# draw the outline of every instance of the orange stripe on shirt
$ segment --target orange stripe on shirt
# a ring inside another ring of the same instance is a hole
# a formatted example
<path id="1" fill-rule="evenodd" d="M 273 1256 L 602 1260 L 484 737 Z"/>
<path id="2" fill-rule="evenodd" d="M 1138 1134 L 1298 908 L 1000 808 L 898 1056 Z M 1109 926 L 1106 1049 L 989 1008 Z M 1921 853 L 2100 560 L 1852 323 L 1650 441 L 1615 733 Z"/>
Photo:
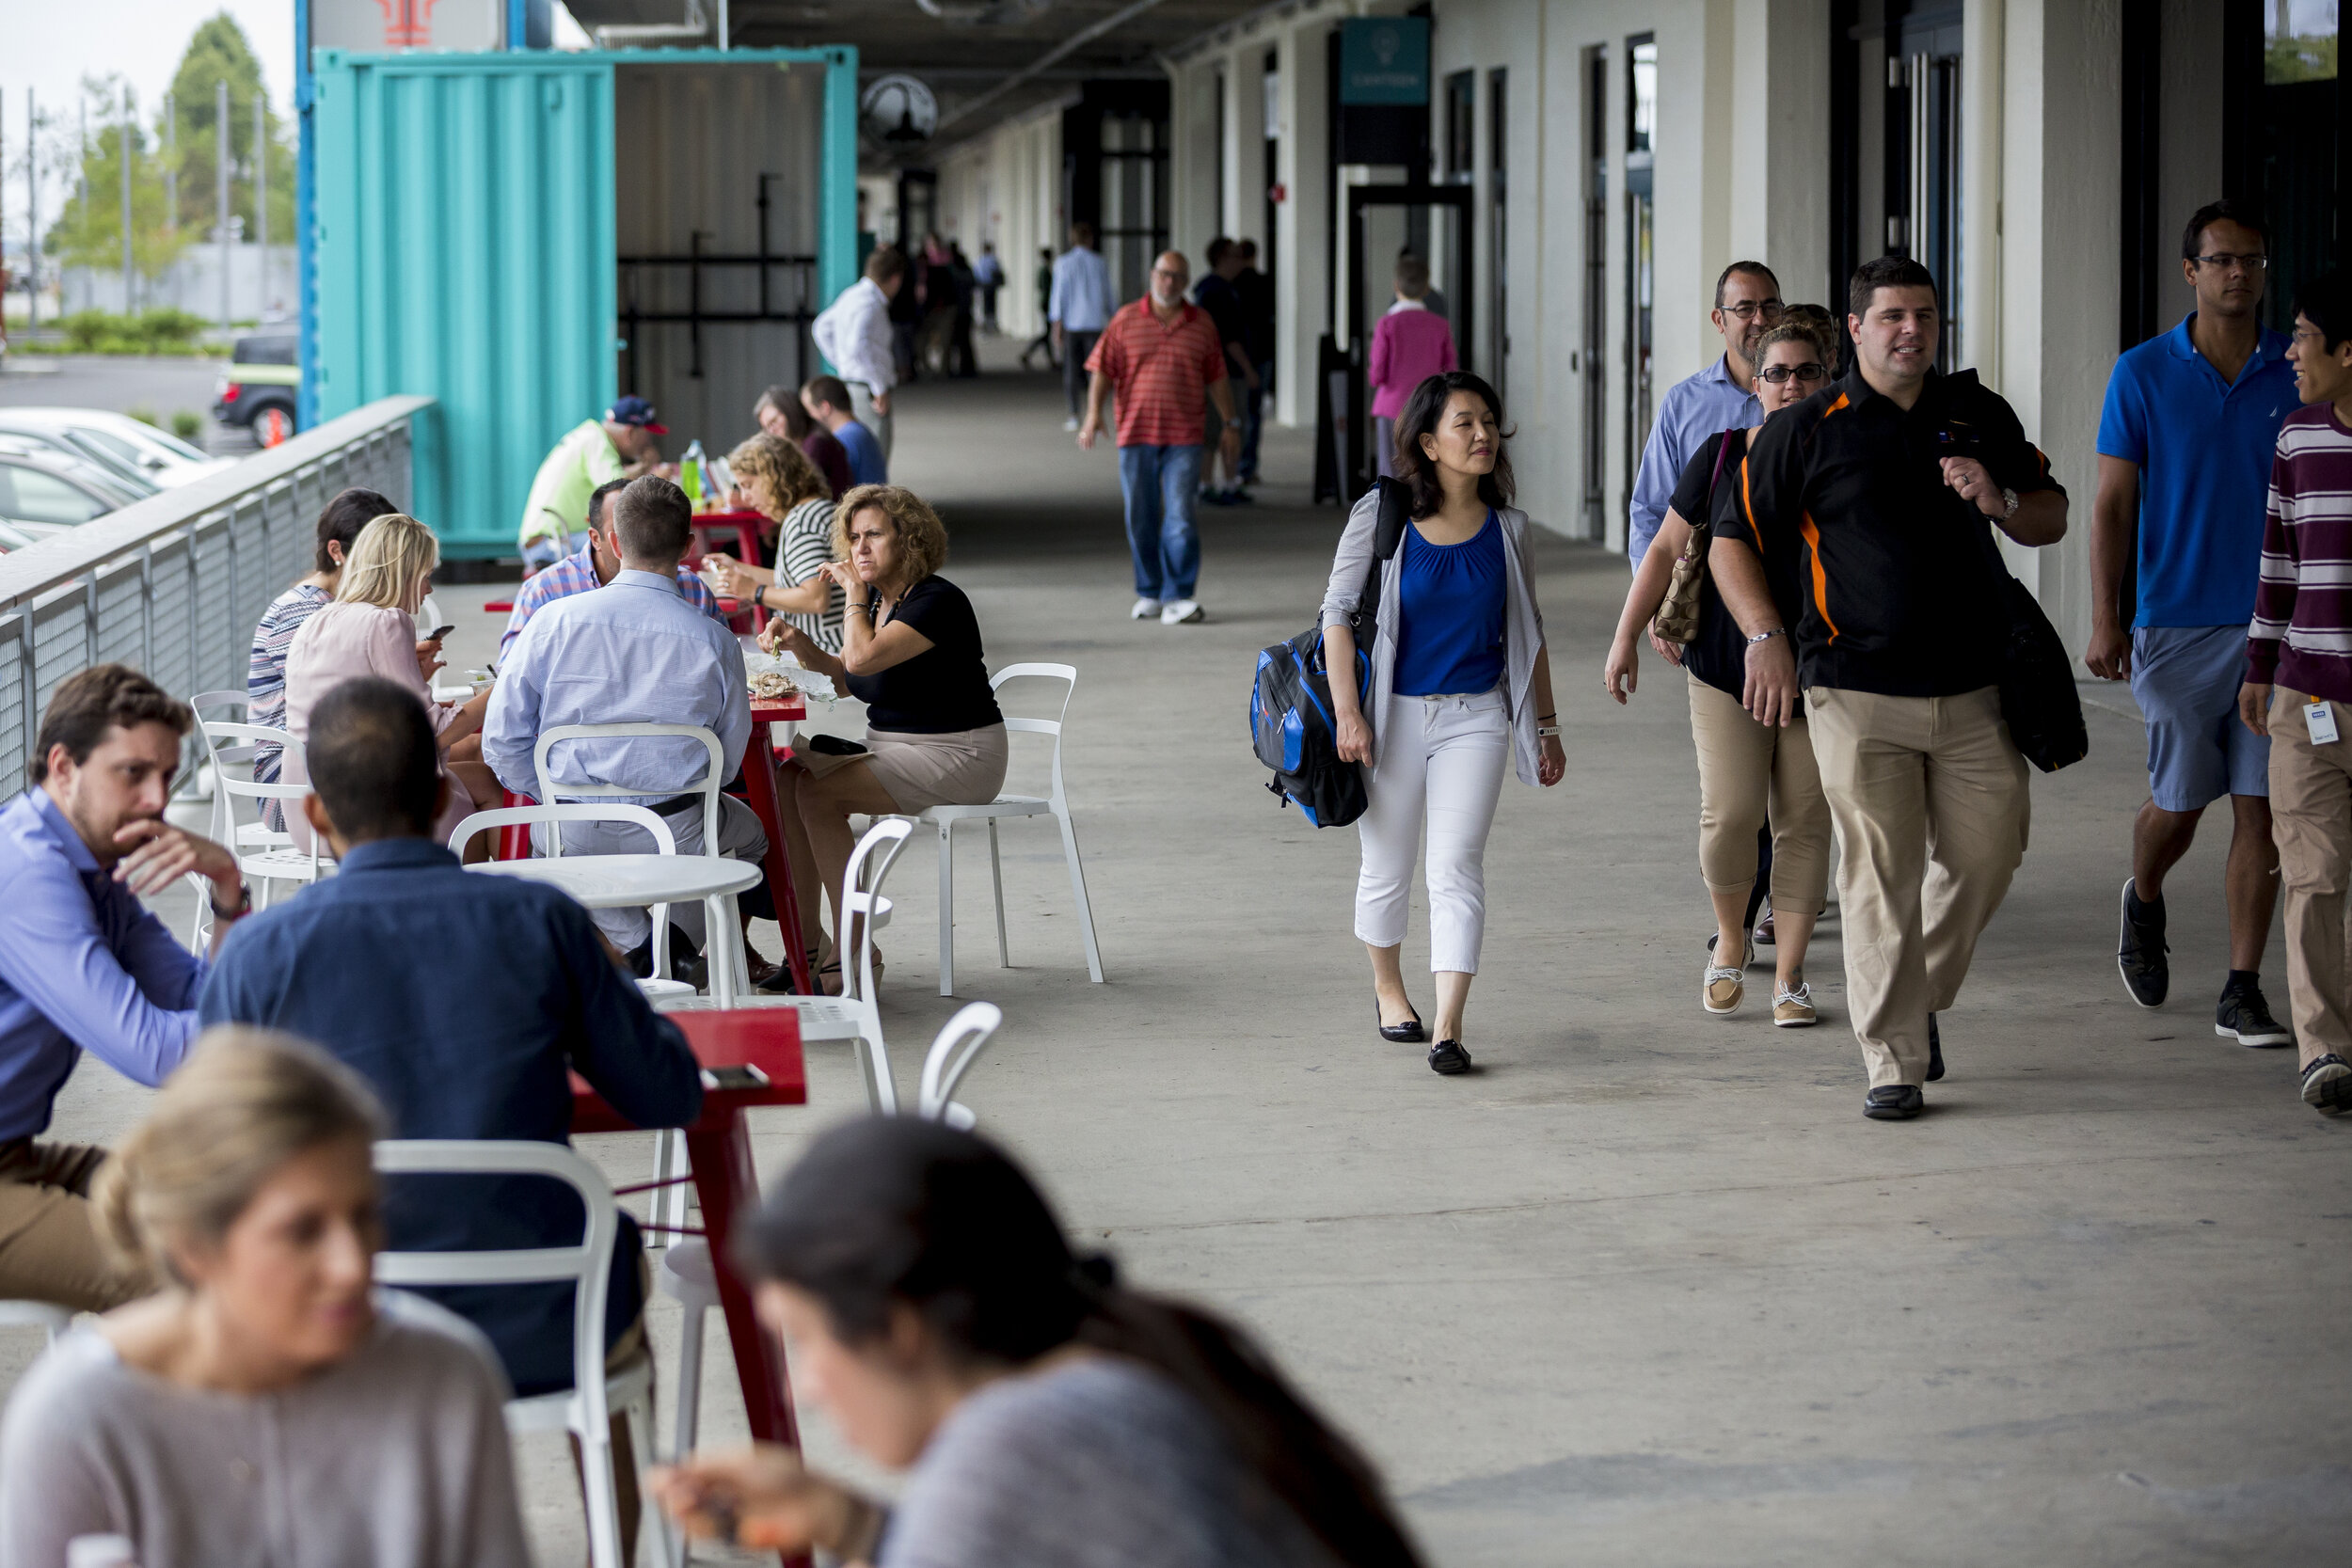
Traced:
<path id="1" fill-rule="evenodd" d="M 1822 620 L 1829 629 L 1829 641 L 1832 644 L 1837 640 L 1839 629 L 1830 614 L 1826 595 L 1826 579 L 1821 562 L 1820 532 L 1808 510 L 1803 515 L 1801 533 L 1809 549 L 1815 603 Z"/>

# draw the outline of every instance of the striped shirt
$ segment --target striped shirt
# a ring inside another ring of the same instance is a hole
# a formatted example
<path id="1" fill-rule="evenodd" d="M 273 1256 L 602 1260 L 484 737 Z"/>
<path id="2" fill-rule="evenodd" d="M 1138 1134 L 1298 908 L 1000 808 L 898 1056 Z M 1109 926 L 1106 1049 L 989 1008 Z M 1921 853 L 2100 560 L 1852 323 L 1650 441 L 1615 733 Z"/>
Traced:
<path id="1" fill-rule="evenodd" d="M 2352 433 L 2329 403 L 2304 406 L 2287 418 L 2277 443 L 2267 500 L 2267 514 L 2254 614 L 2249 631 L 2248 680 L 2254 685 L 2277 685 L 2312 697 L 2352 703 Z"/>
<path id="2" fill-rule="evenodd" d="M 819 566 L 834 559 L 833 525 L 835 503 L 833 499 L 819 498 L 804 500 L 790 510 L 780 524 L 775 564 L 779 583 L 794 587 L 813 577 Z M 831 592 L 826 610 L 820 614 L 789 614 L 782 617 L 830 653 L 837 654 L 842 647 L 844 597 L 838 587 Z"/>
<path id="3" fill-rule="evenodd" d="M 531 577 L 517 593 L 508 626 L 501 637 L 500 655 L 501 660 L 532 615 L 553 601 L 603 587 L 591 560 L 592 543 Z M 681 591 L 688 601 L 712 618 L 723 622 L 715 595 L 700 578 L 680 565 L 675 574 Z"/>
<path id="4" fill-rule="evenodd" d="M 1105 375 L 1116 397 L 1118 446 L 1198 446 L 1204 440 L 1204 402 L 1208 386 L 1227 379 L 1226 358 L 1220 335 L 1210 314 L 1194 304 L 1183 303 L 1172 319 L 1163 323 L 1146 297 L 1118 310 L 1097 344 L 1086 369 Z"/>
<path id="5" fill-rule="evenodd" d="M 273 600 L 257 627 L 249 658 L 247 722 L 256 726 L 285 727 L 286 653 L 299 626 L 333 599 L 329 591 L 310 583 L 297 583 Z M 262 745 L 255 750 L 254 781 L 271 784 L 278 779 L 281 749 L 275 745 Z"/>

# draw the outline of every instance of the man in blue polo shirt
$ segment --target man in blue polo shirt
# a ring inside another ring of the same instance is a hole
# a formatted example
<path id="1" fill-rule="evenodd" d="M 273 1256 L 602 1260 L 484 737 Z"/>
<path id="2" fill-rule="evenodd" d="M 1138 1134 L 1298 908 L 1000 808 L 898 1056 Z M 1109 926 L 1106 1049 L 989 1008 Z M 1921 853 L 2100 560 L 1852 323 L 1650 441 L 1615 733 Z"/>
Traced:
<path id="1" fill-rule="evenodd" d="M 2273 914 L 2277 859 L 2268 798 L 2268 741 L 2240 722 L 2235 706 L 2263 546 L 2266 488 L 2277 436 L 2298 401 L 2285 337 L 2262 327 L 2258 314 L 2267 270 L 2265 227 L 2245 204 L 2222 200 L 2199 209 L 2184 232 L 2182 266 L 2198 306 L 2175 329 L 2124 353 L 2112 372 L 2098 436 L 2098 481 L 2091 536 L 2093 630 L 2085 662 L 2097 677 L 2128 680 L 2146 723 L 2151 796 L 2135 819 L 2132 875 L 2123 886 L 2118 964 L 2131 997 L 2145 1008 L 2162 1005 L 2169 990 L 2163 877 L 2189 849 L 2202 810 L 2226 793 L 2233 805 L 2233 833 L 2225 874 L 2231 968 L 2217 1008 L 2216 1033 L 2249 1046 L 2288 1045 L 2293 1036 L 2271 1016 L 2259 986 L 2259 970 Z M 2125 628 L 2124 585 L 2137 575 L 2137 604 Z"/>

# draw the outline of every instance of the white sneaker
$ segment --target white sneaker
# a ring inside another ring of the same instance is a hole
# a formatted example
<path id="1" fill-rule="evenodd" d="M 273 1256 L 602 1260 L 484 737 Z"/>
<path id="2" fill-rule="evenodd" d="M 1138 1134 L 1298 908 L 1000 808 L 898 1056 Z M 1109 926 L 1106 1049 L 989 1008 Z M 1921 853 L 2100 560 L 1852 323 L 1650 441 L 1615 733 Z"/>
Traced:
<path id="1" fill-rule="evenodd" d="M 1169 602 L 1160 611 L 1161 624 L 1168 626 L 1200 622 L 1205 616 L 1205 609 L 1196 600 L 1187 598 Z"/>
<path id="2" fill-rule="evenodd" d="M 1136 598 L 1131 610 L 1131 618 L 1138 621 L 1150 619 L 1162 613 L 1162 601 L 1146 596 Z"/>
<path id="3" fill-rule="evenodd" d="M 1067 432 L 1076 432 L 1080 427 L 1080 421 L 1075 416 L 1066 417 L 1063 428 Z"/>

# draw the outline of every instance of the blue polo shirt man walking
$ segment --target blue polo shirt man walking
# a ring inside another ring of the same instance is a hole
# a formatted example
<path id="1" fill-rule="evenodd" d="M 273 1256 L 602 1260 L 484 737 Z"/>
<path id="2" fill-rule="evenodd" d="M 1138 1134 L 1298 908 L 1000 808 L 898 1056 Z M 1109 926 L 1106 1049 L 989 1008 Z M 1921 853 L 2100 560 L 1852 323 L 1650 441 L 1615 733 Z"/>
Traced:
<path id="1" fill-rule="evenodd" d="M 2111 373 L 2097 438 L 2098 478 L 2091 538 L 2093 630 L 2085 663 L 2101 679 L 2128 679 L 2147 727 L 2150 796 L 2135 821 L 2132 875 L 2122 887 L 2118 965 L 2131 998 L 2145 1008 L 2161 1006 L 2169 991 L 2163 878 L 2189 848 L 2201 812 L 2226 793 L 2232 800 L 2234 830 L 2225 875 L 2231 968 L 2217 1006 L 2216 1034 L 2252 1047 L 2288 1045 L 2293 1035 L 2271 1016 L 2258 982 L 2276 897 L 2266 740 L 2238 720 L 2237 699 L 2259 572 L 2272 454 L 2283 421 L 2299 404 L 2285 339 L 2258 321 L 2267 262 L 2262 222 L 2242 204 L 2220 200 L 2197 211 L 2184 232 L 2182 265 L 2198 308 L 2172 330 L 2123 354 Z M 2137 592 L 2127 607 L 2123 585 L 2136 578 Z"/>

